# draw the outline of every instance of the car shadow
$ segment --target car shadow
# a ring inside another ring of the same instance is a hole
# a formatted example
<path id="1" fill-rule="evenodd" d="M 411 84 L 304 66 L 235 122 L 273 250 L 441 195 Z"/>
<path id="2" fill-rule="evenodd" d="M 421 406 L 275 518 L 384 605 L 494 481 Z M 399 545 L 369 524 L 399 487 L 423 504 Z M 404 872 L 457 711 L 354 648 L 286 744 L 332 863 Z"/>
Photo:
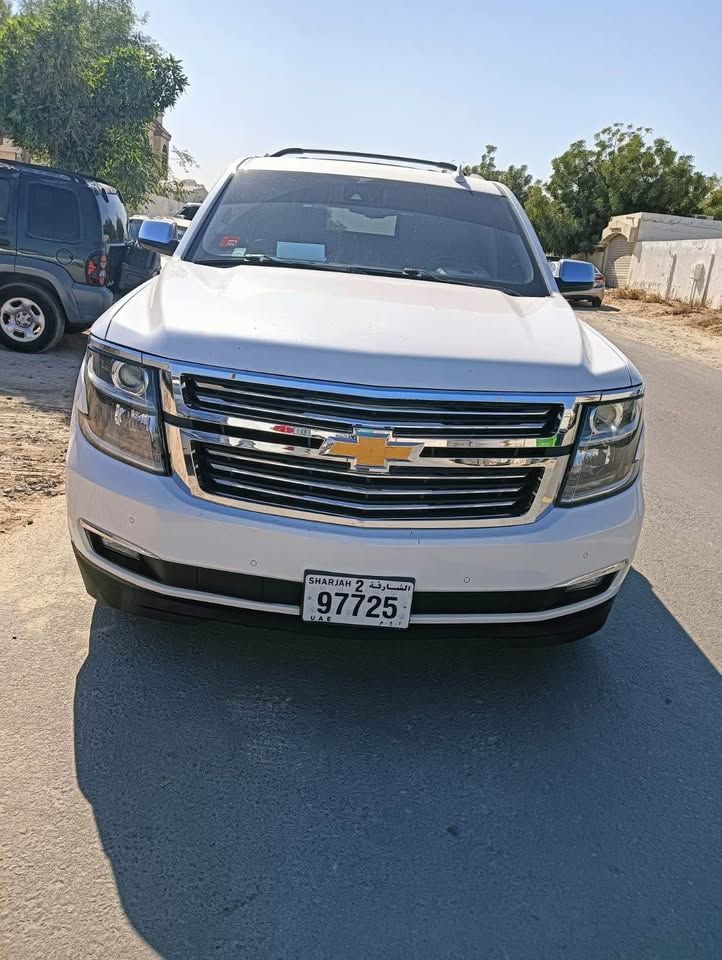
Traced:
<path id="1" fill-rule="evenodd" d="M 349 641 L 212 625 L 189 627 L 141 621 L 96 605 L 87 657 L 78 675 L 75 699 L 75 747 L 78 783 L 92 807 L 125 912 L 136 930 L 163 958 L 313 958 L 560 958 L 717 958 L 722 937 L 720 849 L 722 696 L 719 675 L 639 573 L 631 572 L 606 628 L 593 638 L 559 648 L 509 649 L 477 641 L 374 635 Z"/>

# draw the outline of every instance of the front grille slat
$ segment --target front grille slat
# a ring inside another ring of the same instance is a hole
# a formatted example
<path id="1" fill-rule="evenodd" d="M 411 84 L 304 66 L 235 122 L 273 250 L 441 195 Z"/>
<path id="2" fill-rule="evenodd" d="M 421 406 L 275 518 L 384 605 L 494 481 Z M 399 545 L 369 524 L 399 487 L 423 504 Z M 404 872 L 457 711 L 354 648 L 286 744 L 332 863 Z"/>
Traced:
<path id="1" fill-rule="evenodd" d="M 381 486 L 373 482 L 374 478 L 360 477 L 350 474 L 348 479 L 355 480 L 373 481 L 364 485 L 351 482 L 343 483 L 288 476 L 282 476 L 253 469 L 234 467 L 209 458 L 208 466 L 211 471 L 252 478 L 258 480 L 325 490 L 342 491 L 354 493 L 363 492 L 365 496 L 381 499 L 387 497 L 411 496 L 416 495 L 427 497 L 473 497 L 478 495 L 478 485 L 463 489 L 455 485 L 452 489 L 441 487 L 422 486 L 414 489 L 406 485 L 400 489 L 398 485 L 394 487 Z M 488 482 L 483 485 L 486 492 L 497 494 L 519 494 L 519 486 L 497 486 Z"/>
<path id="2" fill-rule="evenodd" d="M 260 465 L 267 467 L 278 468 L 279 463 L 288 470 L 301 471 L 305 473 L 312 472 L 319 475 L 344 473 L 348 474 L 347 466 L 344 462 L 313 458 L 311 462 L 291 455 L 276 455 L 275 459 L 265 451 L 257 455 L 254 450 L 249 456 L 237 451 L 242 448 L 235 448 L 231 451 L 217 447 L 212 450 L 215 458 L 225 458 L 232 462 L 241 461 L 253 465 Z M 448 470 L 437 468 L 431 473 L 427 467 L 404 467 L 392 466 L 389 473 L 384 477 L 392 482 L 416 480 L 417 481 L 442 480 L 455 483 L 479 478 L 479 469 L 458 467 Z M 495 468 L 494 479 L 503 481 L 522 480 L 527 476 L 523 471 L 508 471 Z"/>
<path id="3" fill-rule="evenodd" d="M 407 402 L 403 405 L 398 406 L 392 403 L 369 399 L 362 402 L 349 398 L 336 400 L 321 396 L 315 399 L 306 394 L 301 396 L 281 395 L 261 392 L 257 390 L 245 388 L 241 391 L 236 387 L 223 386 L 205 381 L 194 380 L 194 391 L 198 399 L 220 395 L 215 399 L 221 399 L 225 396 L 251 398 L 248 402 L 255 403 L 257 398 L 264 403 L 260 405 L 268 406 L 267 400 L 284 404 L 307 404 L 311 402 L 317 405 L 342 410 L 349 414 L 359 413 L 367 414 L 376 410 L 396 416 L 409 413 L 417 416 L 422 411 L 427 415 L 441 419 L 449 415 L 479 416 L 478 404 L 470 404 L 468 410 L 460 403 L 445 408 L 431 402 L 428 407 L 424 401 L 410 407 Z M 493 417 L 547 417 L 547 408 L 515 406 L 510 410 L 506 410 L 500 404 L 497 410 L 484 410 L 484 416 Z"/>
<path id="4" fill-rule="evenodd" d="M 472 436 L 478 433 L 499 435 L 501 430 L 505 436 L 531 436 L 542 433 L 546 421 L 542 418 L 518 421 L 508 424 L 502 424 L 497 421 L 488 424 L 480 422 L 449 425 L 438 419 L 434 421 L 404 419 L 392 412 L 385 419 L 373 418 L 361 414 L 338 417 L 332 414 L 317 415 L 310 409 L 281 410 L 266 406 L 244 404 L 234 399 L 217 398 L 198 391 L 197 401 L 204 408 L 250 419 L 259 419 L 265 422 L 272 421 L 290 425 L 313 426 L 322 429 L 336 429 L 347 432 L 354 426 L 379 429 L 395 427 L 398 434 L 412 430 L 427 434 L 440 431 L 450 435 Z"/>
<path id="5" fill-rule="evenodd" d="M 426 467 L 407 467 L 394 473 L 375 475 L 358 474 L 351 471 L 346 463 L 334 464 L 331 470 L 323 460 L 299 463 L 295 456 L 256 454 L 253 448 L 238 450 L 215 444 L 195 441 L 193 455 L 200 487 L 210 493 L 247 502 L 310 511 L 326 516 L 389 521 L 489 519 L 520 516 L 527 512 L 535 494 L 543 471 L 534 467 L 511 470 L 500 468 L 462 470 L 460 477 L 458 469 L 431 471 Z"/>
<path id="6" fill-rule="evenodd" d="M 389 508 L 384 505 L 369 504 L 305 494 L 292 495 L 284 491 L 276 493 L 269 489 L 247 483 L 239 483 L 216 478 L 215 482 L 220 486 L 232 488 L 241 497 L 246 490 L 255 495 L 260 494 L 269 499 L 277 498 L 288 504 L 293 500 L 326 508 L 326 512 L 331 513 L 335 512 L 369 514 L 382 512 L 385 517 L 389 512 L 406 514 L 413 513 L 423 516 L 432 511 L 436 513 L 445 509 L 449 511 L 463 510 L 459 507 L 440 504 L 429 505 L 421 504 L 395 504 Z M 463 505 L 464 510 L 476 512 L 480 510 L 492 510 L 497 514 L 498 508 L 514 506 L 515 500 L 505 500 L 503 501 L 477 501 Z"/>
<path id="7" fill-rule="evenodd" d="M 184 400 L 189 409 L 274 424 L 305 427 L 310 429 L 349 432 L 354 426 L 370 429 L 392 429 L 397 436 L 408 436 L 412 433 L 427 436 L 442 436 L 468 439 L 481 438 L 538 438 L 552 436 L 558 431 L 564 406 L 558 403 L 491 402 L 474 399 L 437 399 L 433 390 L 429 397 L 407 396 L 398 391 L 355 392 L 347 387 L 321 389 L 273 386 L 239 379 L 218 380 L 185 374 L 181 380 Z"/>

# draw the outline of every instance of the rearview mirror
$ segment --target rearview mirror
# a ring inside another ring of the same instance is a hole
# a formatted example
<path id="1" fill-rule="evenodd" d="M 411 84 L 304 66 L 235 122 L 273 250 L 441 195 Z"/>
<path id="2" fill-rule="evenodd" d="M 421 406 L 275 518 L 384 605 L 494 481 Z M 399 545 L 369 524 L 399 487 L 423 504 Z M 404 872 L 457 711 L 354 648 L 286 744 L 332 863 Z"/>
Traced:
<path id="1" fill-rule="evenodd" d="M 178 241 L 175 237 L 175 226 L 171 221 L 163 220 L 147 220 L 142 223 L 138 237 L 139 242 L 144 248 L 157 253 L 170 256 L 174 253 L 178 245 Z"/>
<path id="2" fill-rule="evenodd" d="M 555 274 L 558 288 L 561 293 L 583 290 L 593 286 L 596 272 L 594 265 L 588 262 L 569 259 L 559 260 Z"/>

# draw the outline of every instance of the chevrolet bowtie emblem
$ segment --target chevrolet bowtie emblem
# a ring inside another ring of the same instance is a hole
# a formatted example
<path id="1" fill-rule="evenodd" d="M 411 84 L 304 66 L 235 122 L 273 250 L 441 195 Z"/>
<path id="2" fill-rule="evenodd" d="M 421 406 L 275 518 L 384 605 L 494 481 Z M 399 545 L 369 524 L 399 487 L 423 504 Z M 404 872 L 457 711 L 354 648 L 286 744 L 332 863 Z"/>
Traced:
<path id="1" fill-rule="evenodd" d="M 320 455 L 325 455 L 343 458 L 349 461 L 351 469 L 357 472 L 374 473 L 387 473 L 389 469 L 389 461 L 413 461 L 420 455 L 424 443 L 413 444 L 391 440 L 392 433 L 388 431 L 379 431 L 355 429 L 353 435 L 329 437 L 323 444 L 319 451 Z"/>

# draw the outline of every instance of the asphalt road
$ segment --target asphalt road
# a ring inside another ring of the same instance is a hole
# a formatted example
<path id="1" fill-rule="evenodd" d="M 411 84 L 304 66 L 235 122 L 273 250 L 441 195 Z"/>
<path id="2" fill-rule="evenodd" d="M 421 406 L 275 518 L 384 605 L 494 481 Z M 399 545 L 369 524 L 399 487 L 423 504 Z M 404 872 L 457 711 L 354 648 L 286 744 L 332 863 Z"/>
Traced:
<path id="1" fill-rule="evenodd" d="M 643 371 L 648 383 L 647 521 L 637 561 L 605 631 L 574 646 L 509 651 L 465 640 L 411 642 L 394 634 L 351 643 L 215 626 L 188 628 L 139 621 L 94 605 L 82 591 L 66 537 L 62 503 L 56 501 L 29 527 L 0 540 L 0 708 L 3 743 L 0 888 L 0 956 L 9 960 L 132 960 L 136 958 L 278 960 L 434 960 L 445 958 L 717 960 L 722 954 L 722 645 L 719 626 L 722 525 L 721 373 L 637 343 L 618 341 Z"/>

